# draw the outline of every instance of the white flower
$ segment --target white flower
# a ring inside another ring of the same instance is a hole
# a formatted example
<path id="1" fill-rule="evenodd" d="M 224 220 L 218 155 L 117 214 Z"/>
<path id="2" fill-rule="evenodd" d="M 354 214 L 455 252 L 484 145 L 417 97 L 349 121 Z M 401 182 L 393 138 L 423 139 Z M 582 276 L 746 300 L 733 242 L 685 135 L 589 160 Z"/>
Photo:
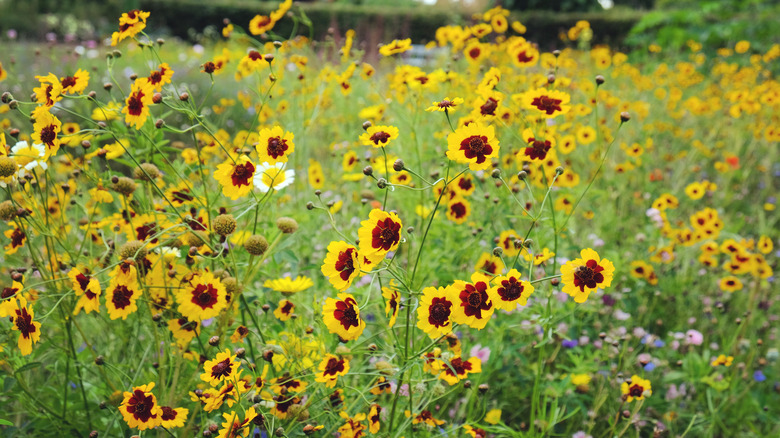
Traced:
<path id="1" fill-rule="evenodd" d="M 295 171 L 291 169 L 285 170 L 285 163 L 270 164 L 265 162 L 258 165 L 254 180 L 254 184 L 261 192 L 266 193 L 272 188 L 276 190 L 280 190 L 288 186 L 294 182 Z"/>
<path id="2" fill-rule="evenodd" d="M 16 145 L 12 147 L 11 152 L 12 156 L 20 167 L 17 173 L 17 177 L 21 178 L 25 176 L 29 170 L 30 172 L 37 167 L 41 167 L 45 171 L 48 167 L 46 162 L 42 159 L 45 155 L 45 147 L 41 144 L 28 145 L 27 141 L 21 141 L 16 143 Z"/>

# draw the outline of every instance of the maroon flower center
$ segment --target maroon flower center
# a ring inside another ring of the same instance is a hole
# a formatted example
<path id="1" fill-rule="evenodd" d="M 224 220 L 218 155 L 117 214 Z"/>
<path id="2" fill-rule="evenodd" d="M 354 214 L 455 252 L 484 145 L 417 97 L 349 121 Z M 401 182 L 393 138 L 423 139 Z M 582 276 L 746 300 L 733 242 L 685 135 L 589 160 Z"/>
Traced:
<path id="1" fill-rule="evenodd" d="M 56 139 L 57 135 L 56 129 L 55 125 L 48 125 L 41 130 L 40 135 L 41 142 L 50 147 L 54 146 L 54 140 Z"/>
<path id="2" fill-rule="evenodd" d="M 472 189 L 473 188 L 473 184 L 471 179 L 469 178 L 461 178 L 458 182 L 458 187 L 464 191 L 468 191 Z"/>
<path id="3" fill-rule="evenodd" d="M 237 164 L 234 168 L 232 175 L 231 176 L 233 186 L 239 187 L 243 185 L 247 186 L 250 184 L 249 180 L 253 175 L 255 171 L 255 168 L 253 164 L 249 162 L 244 163 L 246 164 Z"/>
<path id="4" fill-rule="evenodd" d="M 151 418 L 156 418 L 156 415 L 151 414 L 154 407 L 154 402 L 152 394 L 147 396 L 142 390 L 135 390 L 132 396 L 128 402 L 127 411 L 133 415 L 138 420 L 144 423 L 148 422 Z"/>
<path id="5" fill-rule="evenodd" d="M 629 395 L 633 397 L 641 397 L 644 391 L 644 388 L 637 384 L 633 384 L 629 389 Z"/>
<path id="6" fill-rule="evenodd" d="M 574 268 L 574 285 L 584 292 L 585 288 L 593 289 L 597 288 L 598 284 L 604 282 L 604 277 L 601 273 L 604 268 L 598 265 L 597 261 L 590 259 L 585 265 Z"/>
<path id="7" fill-rule="evenodd" d="M 15 228 L 11 237 L 11 242 L 13 247 L 17 247 L 22 245 L 26 237 L 26 234 L 22 231 L 21 227 L 16 229 Z"/>
<path id="8" fill-rule="evenodd" d="M 560 105 L 562 102 L 562 100 L 553 98 L 544 95 L 534 98 L 531 105 L 536 107 L 540 111 L 544 112 L 548 115 L 552 115 L 556 111 L 563 111 Z"/>
<path id="9" fill-rule="evenodd" d="M 518 53 L 516 59 L 517 57 L 518 62 L 523 63 L 527 63 L 532 61 L 533 57 L 528 55 L 527 51 L 523 50 Z"/>
<path id="10" fill-rule="evenodd" d="M 514 301 L 521 297 L 524 287 L 521 282 L 514 278 L 510 278 L 501 282 L 501 287 L 499 287 L 497 291 L 502 300 L 507 301 Z"/>
<path id="11" fill-rule="evenodd" d="M 152 72 L 149 78 L 150 83 L 155 85 L 161 82 L 162 82 L 164 71 L 164 69 L 163 69 L 159 71 Z"/>
<path id="12" fill-rule="evenodd" d="M 175 409 L 172 408 L 167 406 L 163 406 L 162 408 L 161 406 L 162 412 L 162 418 L 164 421 L 168 421 L 173 420 L 177 417 L 177 413 Z"/>
<path id="13" fill-rule="evenodd" d="M 51 94 L 53 90 L 53 84 L 52 86 L 51 84 L 47 86 L 45 91 L 47 100 L 47 105 L 50 106 L 54 104 Z"/>
<path id="14" fill-rule="evenodd" d="M 453 102 L 445 99 L 446 100 L 443 100 L 438 103 L 438 107 L 446 109 L 454 107 L 455 105 Z"/>
<path id="15" fill-rule="evenodd" d="M 68 88 L 76 85 L 76 78 L 72 76 L 69 76 L 62 79 L 61 82 L 63 88 Z"/>
<path id="16" fill-rule="evenodd" d="M 92 277 L 85 276 L 85 275 L 81 273 L 76 276 L 76 278 L 77 282 L 82 291 L 86 291 L 91 278 Z"/>
<path id="17" fill-rule="evenodd" d="M 498 101 L 490 96 L 485 103 L 480 107 L 480 111 L 482 115 L 495 115 L 495 111 L 498 105 Z"/>
<path id="18" fill-rule="evenodd" d="M 250 59 L 254 61 L 258 61 L 258 60 L 262 59 L 262 55 L 257 51 L 253 50 L 251 50 L 248 55 Z M 271 20 L 264 20 L 262 21 L 261 22 L 261 26 L 265 24 Z"/>
<path id="19" fill-rule="evenodd" d="M 0 299 L 7 299 L 15 295 L 15 294 L 18 290 L 19 289 L 8 287 L 7 287 L 3 289 L 2 293 L 0 293 Z"/>
<path id="20" fill-rule="evenodd" d="M 472 367 L 470 362 L 465 362 L 460 358 L 451 359 L 450 366 L 444 366 L 444 371 L 448 374 L 454 376 L 461 375 L 465 375 L 467 371 L 470 371 Z M 428 412 L 428 413 L 430 417 L 430 412 Z"/>
<path id="21" fill-rule="evenodd" d="M 538 159 L 542 160 L 546 158 L 547 153 L 551 147 L 551 142 L 534 139 L 531 139 L 529 147 L 525 148 L 525 155 L 529 156 L 532 159 Z"/>
<path id="22" fill-rule="evenodd" d="M 273 137 L 268 139 L 267 146 L 267 151 L 268 155 L 275 159 L 279 157 L 284 155 L 288 148 L 287 141 L 279 137 Z"/>
<path id="23" fill-rule="evenodd" d="M 449 319 L 451 312 L 452 303 L 448 299 L 435 297 L 433 298 L 429 307 L 428 323 L 436 327 L 441 327 L 445 326 L 449 323 Z"/>
<path id="24" fill-rule="evenodd" d="M 180 191 L 174 191 L 172 192 L 172 196 L 174 201 L 177 201 L 182 203 L 191 201 L 195 198 L 189 193 L 189 189 L 184 188 L 186 189 L 184 189 Z"/>
<path id="25" fill-rule="evenodd" d="M 479 319 L 482 319 L 482 310 L 489 310 L 492 306 L 492 305 L 487 294 L 487 285 L 483 282 L 477 282 L 475 285 L 467 284 L 464 289 L 460 292 L 459 297 L 461 301 L 461 306 L 463 306 L 466 316 L 475 316 Z"/>
<path id="26" fill-rule="evenodd" d="M 459 219 L 466 216 L 467 210 L 464 204 L 459 202 L 454 204 L 453 204 L 450 209 L 450 210 L 455 217 L 455 218 Z"/>
<path id="27" fill-rule="evenodd" d="M 393 315 L 396 311 L 398 307 L 398 294 L 394 291 L 389 301 L 389 305 Z"/>
<path id="28" fill-rule="evenodd" d="M 149 237 L 154 236 L 157 232 L 157 224 L 152 222 L 146 223 L 136 228 L 137 239 L 143 241 Z M 157 240 L 158 239 L 154 239 L 153 242 Z"/>
<path id="29" fill-rule="evenodd" d="M 144 108 L 144 104 L 142 99 L 145 95 L 144 92 L 139 90 L 135 93 L 131 95 L 127 103 L 128 113 L 133 116 L 140 116 Z"/>
<path id="30" fill-rule="evenodd" d="M 473 47 L 469 52 L 469 56 L 473 59 L 477 59 L 480 55 L 482 50 L 477 47 Z"/>
<path id="31" fill-rule="evenodd" d="M 230 375 L 232 370 L 233 365 L 229 357 L 224 360 L 219 362 L 212 366 L 211 374 L 212 378 L 217 379 L 221 379 L 226 377 Z"/>
<path id="32" fill-rule="evenodd" d="M 488 272 L 493 274 L 497 273 L 498 269 L 498 267 L 495 262 L 489 261 L 485 262 L 485 263 L 481 269 L 483 271 Z"/>
<path id="33" fill-rule="evenodd" d="M 343 281 L 347 281 L 351 276 L 355 270 L 353 262 L 353 257 L 354 249 L 350 248 L 340 253 L 337 260 L 335 265 L 335 269 L 340 272 L 340 277 Z"/>
<path id="34" fill-rule="evenodd" d="M 16 311 L 15 325 L 21 333 L 24 338 L 29 339 L 31 334 L 35 332 L 36 328 L 32 321 L 32 316 L 28 312 L 26 308 L 18 309 Z"/>
<path id="35" fill-rule="evenodd" d="M 192 292 L 192 302 L 203 309 L 212 308 L 218 301 L 218 290 L 210 284 L 198 284 Z"/>
<path id="36" fill-rule="evenodd" d="M 216 65 L 211 61 L 207 61 L 203 66 L 203 71 L 210 74 L 213 73 L 216 69 Z"/>
<path id="37" fill-rule="evenodd" d="M 352 327 L 359 327 L 359 319 L 355 307 L 356 303 L 352 298 L 348 298 L 344 301 L 338 301 L 336 304 L 336 309 L 334 312 L 335 319 L 340 322 L 344 329 L 348 330 Z"/>
<path id="38" fill-rule="evenodd" d="M 120 285 L 115 288 L 112 295 L 112 302 L 116 309 L 123 309 L 131 304 L 131 298 L 133 295 L 133 291 L 126 286 Z"/>
<path id="39" fill-rule="evenodd" d="M 370 140 L 375 144 L 377 145 L 381 144 L 385 144 L 389 141 L 390 135 L 390 134 L 384 131 L 378 131 L 370 136 Z"/>
<path id="40" fill-rule="evenodd" d="M 343 360 L 339 360 L 335 358 L 330 358 L 324 370 L 323 375 L 329 375 L 336 376 L 338 372 L 343 372 L 345 368 Z"/>
<path id="41" fill-rule="evenodd" d="M 186 318 L 179 318 L 177 321 L 180 326 L 180 330 L 181 329 L 185 331 L 194 331 L 197 326 L 197 323 L 190 321 Z"/>
<path id="42" fill-rule="evenodd" d="M 394 222 L 390 217 L 379 221 L 372 231 L 372 248 L 385 251 L 389 251 L 390 248 L 398 243 L 400 239 L 400 230 L 401 224 Z"/>
<path id="43" fill-rule="evenodd" d="M 477 158 L 476 163 L 483 163 L 486 159 L 486 155 L 490 155 L 493 151 L 493 148 L 488 144 L 488 140 L 486 136 L 470 136 L 461 141 L 460 146 L 460 150 L 464 151 L 465 157 L 469 159 Z"/>
<path id="44" fill-rule="evenodd" d="M 294 306 L 292 302 L 287 301 L 282 308 L 281 311 L 284 314 L 289 314 L 294 308 Z"/>

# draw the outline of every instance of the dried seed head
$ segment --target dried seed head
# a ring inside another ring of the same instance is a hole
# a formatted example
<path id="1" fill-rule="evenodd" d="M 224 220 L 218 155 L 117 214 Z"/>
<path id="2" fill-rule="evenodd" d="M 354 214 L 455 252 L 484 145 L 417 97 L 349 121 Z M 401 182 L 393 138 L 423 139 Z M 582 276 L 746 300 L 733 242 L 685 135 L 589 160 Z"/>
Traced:
<path id="1" fill-rule="evenodd" d="M 6 156 L 0 156 L 0 177 L 9 177 L 15 174 L 18 170 L 18 166 L 16 162 L 13 158 Z"/>
<path id="2" fill-rule="evenodd" d="M 139 167 L 135 168 L 133 174 L 134 178 L 140 180 L 151 181 L 159 177 L 161 174 L 158 168 L 154 164 L 150 163 L 142 163 Z"/>
<path id="3" fill-rule="evenodd" d="M 128 196 L 133 193 L 136 189 L 137 185 L 133 179 L 126 177 L 118 177 L 114 183 L 112 188 L 117 192 L 125 196 Z"/>
<path id="4" fill-rule="evenodd" d="M 117 253 L 120 261 L 123 260 L 141 260 L 145 258 L 147 254 L 147 252 L 142 241 L 138 240 L 133 240 L 127 242 L 120 247 Z"/>
<path id="5" fill-rule="evenodd" d="M 263 255 L 269 247 L 269 244 L 265 237 L 258 235 L 252 235 L 247 238 L 244 242 L 244 247 L 247 252 L 252 255 L 256 256 Z"/>
<path id="6" fill-rule="evenodd" d="M 237 223 L 234 217 L 230 214 L 220 214 L 214 219 L 212 224 L 215 232 L 221 236 L 227 236 L 233 233 L 237 227 Z"/>
<path id="7" fill-rule="evenodd" d="M 288 217 L 281 217 L 277 219 L 277 228 L 285 234 L 291 234 L 298 230 L 298 224 L 296 220 L 292 218 Z"/>

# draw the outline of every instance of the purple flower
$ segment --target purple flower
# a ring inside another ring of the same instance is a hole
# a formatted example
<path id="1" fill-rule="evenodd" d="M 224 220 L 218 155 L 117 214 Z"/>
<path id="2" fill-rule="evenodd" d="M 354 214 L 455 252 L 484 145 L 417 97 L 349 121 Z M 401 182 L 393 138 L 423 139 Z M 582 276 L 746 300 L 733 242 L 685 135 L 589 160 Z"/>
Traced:
<path id="1" fill-rule="evenodd" d="M 615 302 L 614 298 L 612 298 L 612 296 L 608 294 L 604 294 L 602 297 L 602 301 L 604 305 L 609 306 L 614 306 Z"/>
<path id="2" fill-rule="evenodd" d="M 754 380 L 757 382 L 762 382 L 766 380 L 766 376 L 763 374 L 762 370 L 756 370 L 753 375 Z"/>
<path id="3" fill-rule="evenodd" d="M 653 362 L 649 362 L 643 367 L 645 371 L 647 371 L 649 372 L 654 370 L 656 366 Z"/>
<path id="4" fill-rule="evenodd" d="M 576 340 L 564 340 L 562 341 L 562 345 L 564 348 L 568 348 L 568 349 L 576 347 L 578 345 L 578 341 Z"/>

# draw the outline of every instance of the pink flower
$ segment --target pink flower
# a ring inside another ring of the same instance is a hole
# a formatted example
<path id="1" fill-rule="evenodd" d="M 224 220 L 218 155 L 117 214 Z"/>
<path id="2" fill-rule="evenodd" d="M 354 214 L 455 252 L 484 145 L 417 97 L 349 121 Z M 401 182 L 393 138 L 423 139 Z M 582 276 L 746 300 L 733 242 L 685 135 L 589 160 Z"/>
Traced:
<path id="1" fill-rule="evenodd" d="M 480 359 L 483 364 L 487 362 L 490 357 L 491 351 L 489 347 L 482 347 L 481 344 L 476 344 L 471 348 L 469 355 L 472 357 L 476 357 Z"/>
<path id="2" fill-rule="evenodd" d="M 703 337 L 702 333 L 696 330 L 691 329 L 686 332 L 686 342 L 687 344 L 696 345 L 701 345 L 703 341 Z"/>

